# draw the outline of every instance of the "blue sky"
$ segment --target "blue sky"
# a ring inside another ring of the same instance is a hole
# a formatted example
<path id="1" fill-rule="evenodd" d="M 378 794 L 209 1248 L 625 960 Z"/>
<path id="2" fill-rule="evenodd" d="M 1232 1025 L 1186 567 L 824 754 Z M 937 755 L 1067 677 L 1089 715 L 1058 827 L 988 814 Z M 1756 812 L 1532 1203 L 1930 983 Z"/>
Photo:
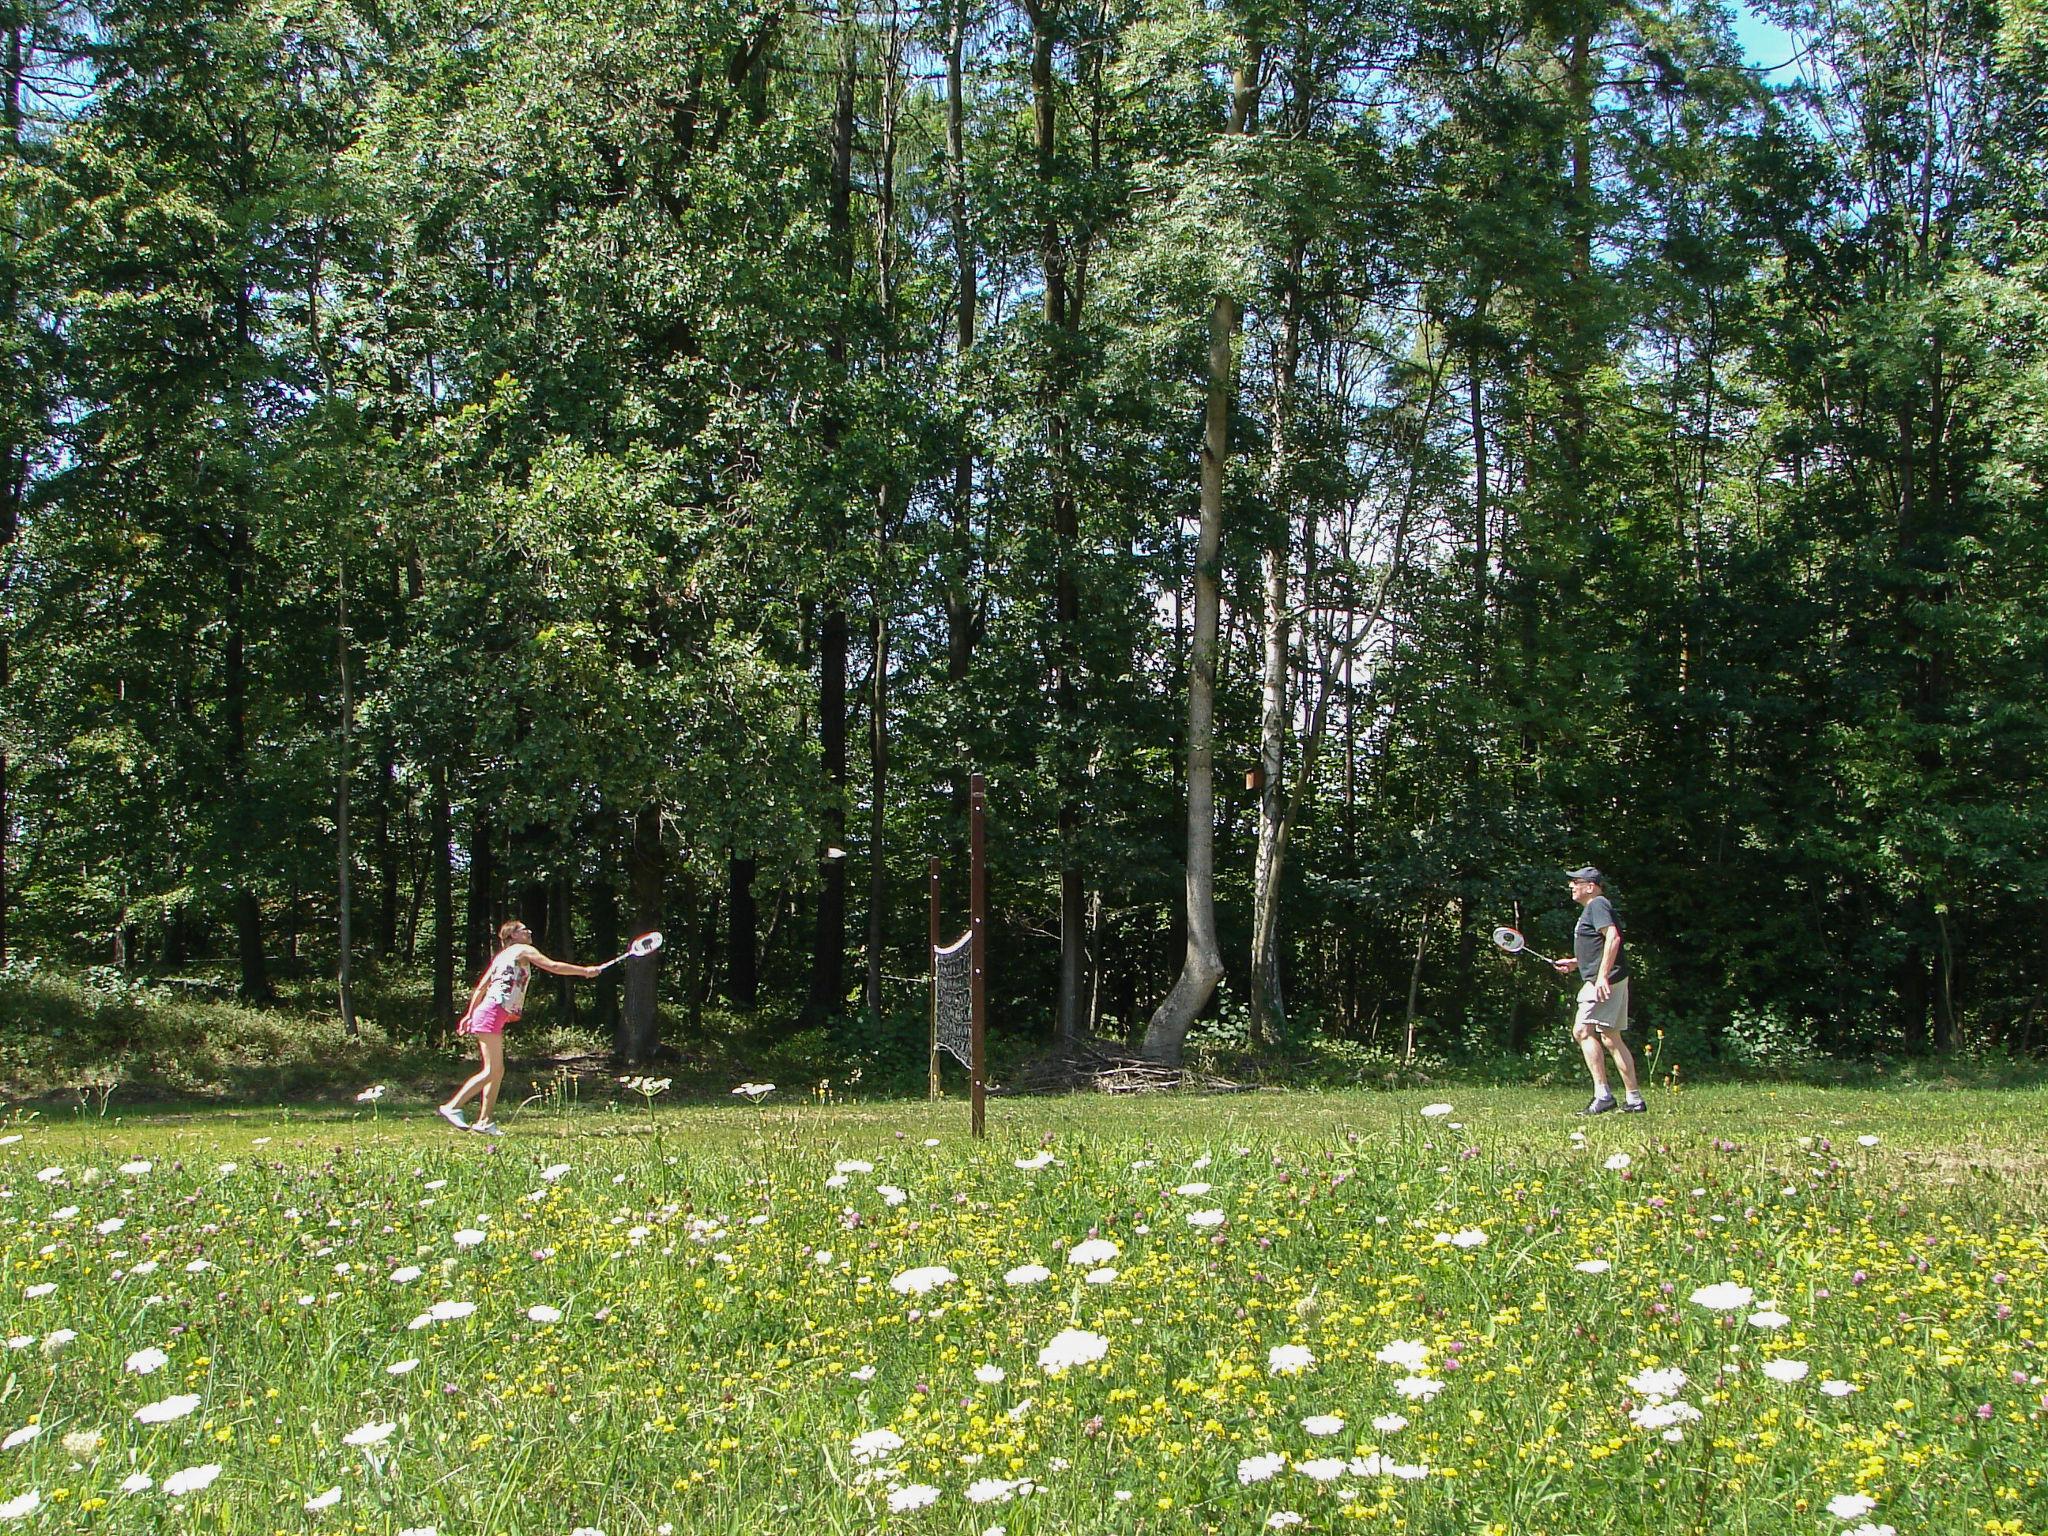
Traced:
<path id="1" fill-rule="evenodd" d="M 1736 36 L 1751 64 L 1773 71 L 1787 64 L 1797 52 L 1797 46 L 1790 36 L 1748 6 L 1744 0 L 1729 0 Z"/>

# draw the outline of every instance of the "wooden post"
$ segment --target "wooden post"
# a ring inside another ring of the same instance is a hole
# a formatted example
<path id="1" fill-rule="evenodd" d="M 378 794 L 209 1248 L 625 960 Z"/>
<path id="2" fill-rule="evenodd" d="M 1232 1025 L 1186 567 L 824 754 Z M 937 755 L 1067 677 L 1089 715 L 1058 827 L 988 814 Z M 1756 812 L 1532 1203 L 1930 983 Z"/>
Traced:
<path id="1" fill-rule="evenodd" d="M 972 1135 L 978 1139 L 985 1137 L 985 1049 L 986 999 L 985 971 L 987 957 L 985 839 L 984 831 L 985 781 L 979 773 L 970 779 L 971 855 L 971 1105 L 970 1114 Z"/>
<path id="2" fill-rule="evenodd" d="M 929 935 L 928 960 L 931 969 L 930 1006 L 931 1037 L 930 1042 L 928 1098 L 935 1102 L 941 1095 L 941 1072 L 938 1036 L 939 984 L 937 953 L 941 943 L 941 864 L 937 856 L 929 860 Z"/>

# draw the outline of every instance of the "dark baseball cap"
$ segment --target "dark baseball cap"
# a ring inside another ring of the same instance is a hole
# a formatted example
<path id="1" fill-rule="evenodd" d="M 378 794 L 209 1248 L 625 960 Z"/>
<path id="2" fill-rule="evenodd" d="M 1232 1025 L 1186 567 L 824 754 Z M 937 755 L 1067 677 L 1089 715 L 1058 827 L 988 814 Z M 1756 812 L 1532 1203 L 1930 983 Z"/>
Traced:
<path id="1" fill-rule="evenodd" d="M 1604 884 L 1604 877 L 1598 868 L 1591 866 L 1587 866 L 1566 871 L 1567 880 L 1581 880 Z"/>

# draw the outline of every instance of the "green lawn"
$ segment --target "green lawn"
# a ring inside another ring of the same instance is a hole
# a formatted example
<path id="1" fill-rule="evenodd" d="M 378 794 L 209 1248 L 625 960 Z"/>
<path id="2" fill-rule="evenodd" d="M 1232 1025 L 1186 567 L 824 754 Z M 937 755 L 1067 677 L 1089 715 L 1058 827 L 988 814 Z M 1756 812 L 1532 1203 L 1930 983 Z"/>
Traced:
<path id="1" fill-rule="evenodd" d="M 2043 1533 L 2048 1346 L 2048 1092 L 1711 1087 L 1655 1096 L 1651 1115 L 1580 1120 L 1577 1093 L 1520 1091 L 995 1101 L 986 1145 L 969 1141 L 962 1104 L 526 1109 L 502 1143 L 452 1132 L 419 1108 L 19 1120 L 0 1149 L 8 1377 L 0 1410 L 0 1515 L 24 1530 L 531 1533 L 749 1532 L 1602 1531 Z"/>

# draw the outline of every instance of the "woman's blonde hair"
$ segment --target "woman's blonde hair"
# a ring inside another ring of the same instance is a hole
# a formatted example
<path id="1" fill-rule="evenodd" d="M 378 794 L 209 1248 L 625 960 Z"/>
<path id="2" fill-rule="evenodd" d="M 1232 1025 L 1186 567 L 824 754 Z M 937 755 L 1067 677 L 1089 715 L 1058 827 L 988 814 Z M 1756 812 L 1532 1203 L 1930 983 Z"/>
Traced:
<path id="1" fill-rule="evenodd" d="M 517 919 L 509 919 L 499 925 L 497 932 L 501 947 L 510 945 L 513 941 L 513 936 L 527 925 Z"/>

